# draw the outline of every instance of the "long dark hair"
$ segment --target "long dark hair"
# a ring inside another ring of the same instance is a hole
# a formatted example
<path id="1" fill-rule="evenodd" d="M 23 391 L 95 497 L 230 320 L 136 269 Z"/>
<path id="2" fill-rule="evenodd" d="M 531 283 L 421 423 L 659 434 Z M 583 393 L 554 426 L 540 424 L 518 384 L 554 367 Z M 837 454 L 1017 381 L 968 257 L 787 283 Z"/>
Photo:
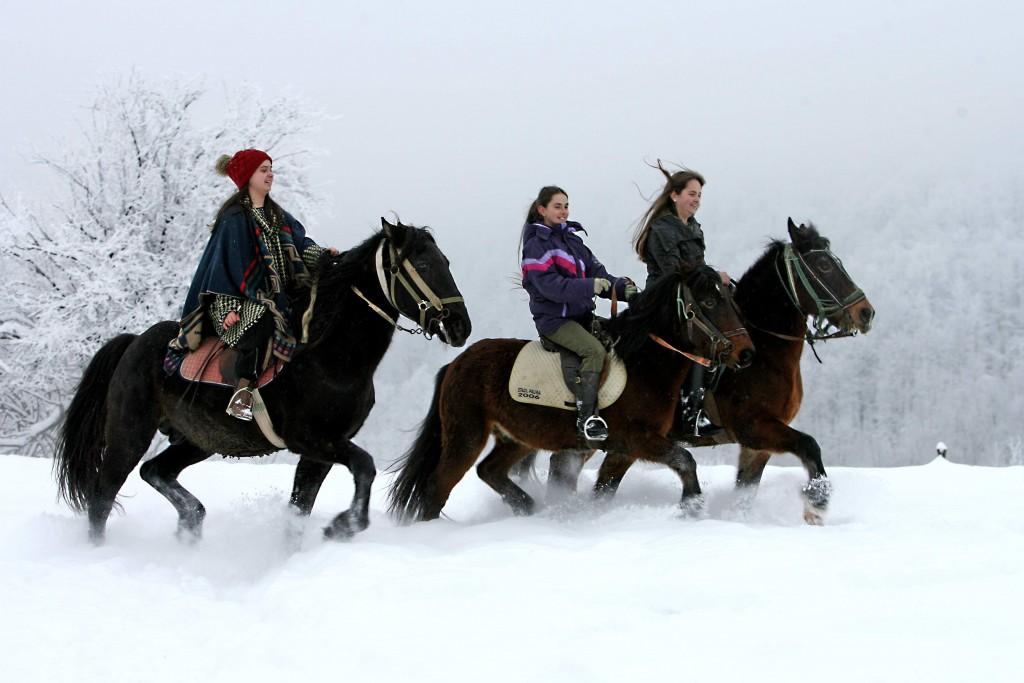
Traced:
<path id="1" fill-rule="evenodd" d="M 221 206 L 216 215 L 213 225 L 215 226 L 225 213 L 231 208 L 236 205 L 244 205 L 249 203 L 248 185 L 240 189 L 229 197 Z M 267 194 L 264 200 L 264 207 L 267 219 L 272 225 L 282 225 L 284 221 L 283 217 L 284 213 L 283 209 Z"/>
<path id="2" fill-rule="evenodd" d="M 659 158 L 655 167 L 664 175 L 666 182 L 664 188 L 640 220 L 633 239 L 633 247 L 641 261 L 645 261 L 644 251 L 651 226 L 655 220 L 665 213 L 673 212 L 671 194 L 681 192 L 691 180 L 697 180 L 702 187 L 705 185 L 705 179 L 700 173 L 686 168 L 671 174 L 663 166 Z"/>

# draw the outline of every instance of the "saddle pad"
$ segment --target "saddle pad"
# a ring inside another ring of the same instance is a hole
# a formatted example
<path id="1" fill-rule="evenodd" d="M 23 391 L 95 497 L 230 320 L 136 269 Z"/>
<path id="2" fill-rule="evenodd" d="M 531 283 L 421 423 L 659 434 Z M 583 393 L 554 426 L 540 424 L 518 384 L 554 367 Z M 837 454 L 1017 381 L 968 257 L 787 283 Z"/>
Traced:
<path id="1" fill-rule="evenodd" d="M 538 340 L 526 344 L 518 354 L 509 378 L 509 392 L 512 400 L 523 403 L 575 411 L 575 398 L 563 379 L 559 352 L 547 352 Z M 614 353 L 609 353 L 607 362 L 608 370 L 607 375 L 599 391 L 598 402 L 600 409 L 612 404 L 621 396 L 627 381 L 627 373 L 624 364 Z"/>
<path id="2" fill-rule="evenodd" d="M 234 387 L 236 383 L 233 379 L 227 379 L 221 368 L 223 357 L 228 351 L 232 352 L 231 367 L 229 371 L 233 373 L 233 349 L 229 349 L 221 340 L 215 337 L 208 337 L 202 341 L 198 349 L 186 354 L 179 368 L 180 375 L 184 380 L 230 387 Z M 278 359 L 273 363 L 258 377 L 256 387 L 263 387 L 274 379 L 283 367 L 284 363 Z"/>

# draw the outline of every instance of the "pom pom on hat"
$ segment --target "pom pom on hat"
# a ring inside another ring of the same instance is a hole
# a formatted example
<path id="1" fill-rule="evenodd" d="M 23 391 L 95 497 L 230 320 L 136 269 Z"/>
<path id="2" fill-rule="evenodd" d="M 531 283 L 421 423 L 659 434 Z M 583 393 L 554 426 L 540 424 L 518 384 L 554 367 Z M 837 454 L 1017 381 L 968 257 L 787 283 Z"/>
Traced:
<path id="1" fill-rule="evenodd" d="M 233 156 L 221 155 L 216 164 L 216 168 L 219 173 L 228 175 L 240 190 L 244 188 L 254 173 L 264 161 L 272 161 L 271 157 L 264 151 L 255 149 L 246 149 L 236 152 Z"/>

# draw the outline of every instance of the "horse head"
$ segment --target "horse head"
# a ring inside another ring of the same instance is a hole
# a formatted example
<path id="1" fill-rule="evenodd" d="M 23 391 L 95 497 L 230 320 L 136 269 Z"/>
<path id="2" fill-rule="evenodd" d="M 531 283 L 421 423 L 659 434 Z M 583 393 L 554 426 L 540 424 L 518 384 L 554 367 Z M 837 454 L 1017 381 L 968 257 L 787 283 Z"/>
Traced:
<path id="1" fill-rule="evenodd" d="M 754 347 L 736 306 L 733 301 L 731 288 L 723 284 L 720 273 L 708 266 L 701 266 L 691 272 L 678 289 L 677 306 L 681 312 L 681 320 L 683 324 L 685 337 L 701 355 L 711 360 L 714 364 L 723 363 L 733 369 L 747 368 L 754 359 Z"/>
<path id="2" fill-rule="evenodd" d="M 813 225 L 796 225 L 790 217 L 787 226 L 793 248 L 784 251 L 784 267 L 780 269 L 784 285 L 801 312 L 827 322 L 847 334 L 867 333 L 870 329 L 876 312 L 863 292 L 848 274 L 839 258 L 832 253 L 829 240 L 821 236 Z"/>
<path id="3" fill-rule="evenodd" d="M 723 284 L 718 273 L 710 267 L 701 266 L 686 277 L 680 272 L 666 274 L 634 299 L 627 314 L 622 317 L 622 322 L 613 321 L 617 329 L 609 331 L 620 336 L 619 351 L 625 356 L 639 350 L 648 338 L 681 352 L 693 361 L 713 367 L 722 364 L 737 369 L 749 366 L 754 356 L 753 344 L 733 302 L 730 289 Z"/>
<path id="4" fill-rule="evenodd" d="M 449 261 L 426 229 L 405 225 L 398 221 L 394 225 L 382 217 L 383 236 L 377 254 L 377 272 L 383 289 L 392 305 L 406 317 L 417 322 L 427 338 L 437 336 L 441 341 L 456 347 L 463 347 L 471 333 L 471 321 L 462 296 L 451 273 Z"/>

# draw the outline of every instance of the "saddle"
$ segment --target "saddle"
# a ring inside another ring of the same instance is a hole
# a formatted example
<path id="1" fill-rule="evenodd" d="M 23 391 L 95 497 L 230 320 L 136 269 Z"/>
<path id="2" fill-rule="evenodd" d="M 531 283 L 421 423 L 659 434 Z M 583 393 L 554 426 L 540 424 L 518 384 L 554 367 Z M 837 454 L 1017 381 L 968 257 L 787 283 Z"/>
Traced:
<path id="1" fill-rule="evenodd" d="M 195 351 L 188 352 L 182 359 L 178 368 L 178 374 L 187 381 L 230 387 L 236 387 L 238 380 L 234 368 L 237 351 L 226 345 L 218 337 L 207 337 Z M 275 357 L 273 362 L 257 378 L 254 388 L 260 388 L 274 380 L 284 367 L 284 362 Z"/>
<path id="2" fill-rule="evenodd" d="M 576 411 L 574 388 L 579 371 L 580 361 L 579 356 L 545 339 L 538 341 L 527 342 L 517 356 L 509 376 L 509 395 L 516 402 Z M 598 408 L 604 408 L 615 402 L 621 395 L 626 385 L 627 375 L 625 364 L 611 351 L 602 372 L 598 400 Z"/>

